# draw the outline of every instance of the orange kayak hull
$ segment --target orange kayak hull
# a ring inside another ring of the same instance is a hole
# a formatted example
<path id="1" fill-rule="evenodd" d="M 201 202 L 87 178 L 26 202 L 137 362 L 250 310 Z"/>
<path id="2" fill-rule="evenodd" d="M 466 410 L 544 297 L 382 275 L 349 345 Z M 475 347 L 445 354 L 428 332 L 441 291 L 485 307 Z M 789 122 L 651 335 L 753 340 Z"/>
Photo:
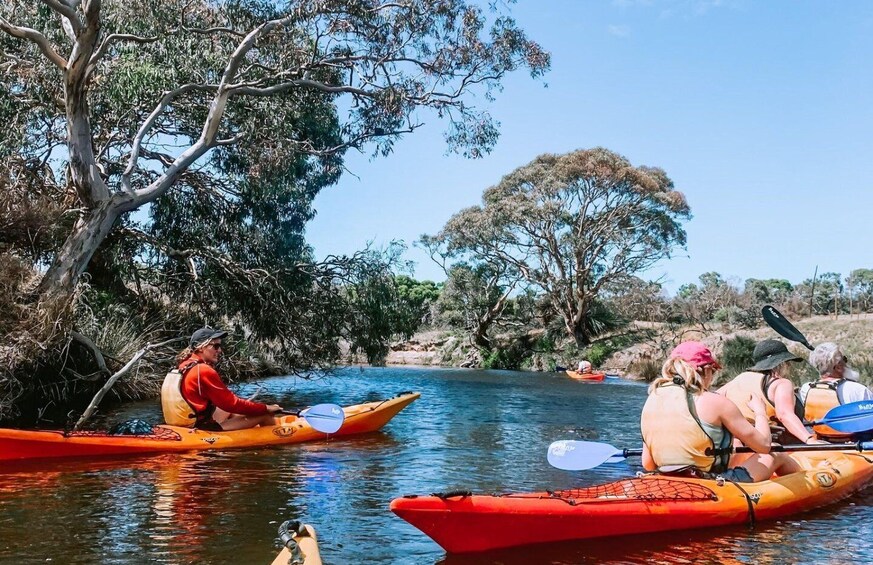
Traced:
<path id="1" fill-rule="evenodd" d="M 525 545 L 727 525 L 774 519 L 821 507 L 856 493 L 873 482 L 873 453 L 825 452 L 794 455 L 803 465 L 804 471 L 757 483 L 739 484 L 709 480 L 649 475 L 586 488 L 563 491 L 503 495 L 431 496 L 405 497 L 392 500 L 390 507 L 393 512 L 429 536 L 449 553 L 479 552 Z"/>
<path id="2" fill-rule="evenodd" d="M 110 435 L 104 432 L 76 432 L 0 429 L 0 461 L 81 457 L 115 456 L 213 449 L 236 449 L 322 440 L 329 436 L 315 430 L 301 417 L 286 416 L 278 426 L 266 426 L 236 431 L 216 432 L 165 425 L 156 426 L 151 435 Z M 420 397 L 420 393 L 405 393 L 390 399 L 344 407 L 345 419 L 341 428 L 329 437 L 338 437 L 377 431 L 405 407 Z"/>
<path id="3" fill-rule="evenodd" d="M 605 380 L 606 375 L 602 373 L 581 373 L 567 369 L 566 374 L 572 378 L 583 381 L 595 381 L 597 382 Z"/>

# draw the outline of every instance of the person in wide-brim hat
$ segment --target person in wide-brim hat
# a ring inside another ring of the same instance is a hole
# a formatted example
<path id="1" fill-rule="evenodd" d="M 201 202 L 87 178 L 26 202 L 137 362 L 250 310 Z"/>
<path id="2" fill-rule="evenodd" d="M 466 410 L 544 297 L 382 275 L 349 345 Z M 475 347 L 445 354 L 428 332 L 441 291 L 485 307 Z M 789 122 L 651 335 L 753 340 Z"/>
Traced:
<path id="1" fill-rule="evenodd" d="M 753 352 L 753 360 L 755 364 L 746 370 L 758 372 L 770 371 L 782 364 L 788 362 L 798 362 L 804 360 L 790 352 L 782 341 L 772 339 L 768 339 L 757 343 Z"/>
<path id="2" fill-rule="evenodd" d="M 801 357 L 791 353 L 780 340 L 769 339 L 757 342 L 752 355 L 754 364 L 722 387 L 718 392 L 734 402 L 748 420 L 753 421 L 754 415 L 747 406 L 750 397 L 760 398 L 764 402 L 771 425 L 784 427 L 792 436 L 805 443 L 816 442 L 815 437 L 803 424 L 803 405 L 795 393 L 793 384 L 787 377 L 790 373 L 792 363 L 803 361 Z"/>

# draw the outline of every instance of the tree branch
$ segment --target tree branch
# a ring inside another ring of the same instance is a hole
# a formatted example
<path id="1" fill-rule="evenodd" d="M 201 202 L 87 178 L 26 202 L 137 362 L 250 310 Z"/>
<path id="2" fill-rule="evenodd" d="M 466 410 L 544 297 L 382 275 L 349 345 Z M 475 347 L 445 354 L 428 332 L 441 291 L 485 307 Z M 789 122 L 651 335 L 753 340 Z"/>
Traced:
<path id="1" fill-rule="evenodd" d="M 83 424 L 92 416 L 100 402 L 109 391 L 114 384 L 123 376 L 129 372 L 148 351 L 178 341 L 185 339 L 178 337 L 155 344 L 148 344 L 134 354 L 130 361 L 123 366 L 118 372 L 111 376 L 100 390 L 96 394 L 73 428 L 74 431 L 80 429 Z"/>
<path id="2" fill-rule="evenodd" d="M 0 15 L 0 30 L 2 30 L 11 36 L 32 41 L 36 44 L 46 57 L 60 69 L 63 70 L 67 67 L 67 61 L 53 49 L 48 40 L 43 34 L 38 31 L 31 28 L 15 26 Z"/>
<path id="3" fill-rule="evenodd" d="M 158 36 L 150 37 L 143 37 L 130 34 L 109 34 L 101 43 L 89 60 L 89 74 L 109 49 L 113 43 L 124 41 L 129 41 L 142 44 L 151 43 L 159 40 Z"/>
<path id="4" fill-rule="evenodd" d="M 194 90 L 209 91 L 214 91 L 218 89 L 218 85 L 205 85 L 189 83 L 166 93 L 142 125 L 134 138 L 128 164 L 123 173 L 121 179 L 121 184 L 124 191 L 132 192 L 130 178 L 136 167 L 144 137 L 151 129 L 157 119 L 175 98 L 181 95 Z"/>
<path id="5" fill-rule="evenodd" d="M 40 0 L 47 6 L 60 15 L 68 20 L 74 34 L 74 37 L 70 38 L 75 41 L 75 37 L 81 32 L 82 27 L 82 23 L 75 9 L 61 0 Z"/>

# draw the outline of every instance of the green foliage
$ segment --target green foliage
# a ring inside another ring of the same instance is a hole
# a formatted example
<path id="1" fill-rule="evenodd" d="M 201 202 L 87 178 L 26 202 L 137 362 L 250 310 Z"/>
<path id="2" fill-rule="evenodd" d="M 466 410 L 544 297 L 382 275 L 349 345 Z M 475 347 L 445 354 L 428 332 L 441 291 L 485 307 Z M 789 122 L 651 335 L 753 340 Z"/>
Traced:
<path id="1" fill-rule="evenodd" d="M 449 327 L 463 329 L 469 333 L 474 344 L 483 349 L 490 348 L 489 330 L 500 317 L 507 302 L 506 288 L 500 284 L 505 280 L 502 272 L 496 272 L 487 264 L 482 263 L 474 265 L 461 262 L 448 269 L 448 278 L 442 287 L 440 295 L 434 305 L 437 321 Z"/>
<path id="2" fill-rule="evenodd" d="M 789 281 L 782 279 L 758 279 L 750 278 L 745 281 L 744 293 L 756 304 L 782 304 L 789 298 L 794 288 Z"/>
<path id="3" fill-rule="evenodd" d="M 509 18 L 507 4 L 471 5 L 462 0 L 414 0 L 408 3 L 365 6 L 352 0 L 323 3 L 200 0 L 65 2 L 76 16 L 60 18 L 63 3 L 8 0 L 0 3 L 2 21 L 32 29 L 58 52 L 47 58 L 35 41 L 0 32 L 0 190 L 0 209 L 11 211 L 0 222 L 0 253 L 22 258 L 32 274 L 45 274 L 34 303 L 51 294 L 70 302 L 87 293 L 99 310 L 112 301 L 128 313 L 163 308 L 167 332 L 186 333 L 204 323 L 226 325 L 252 344 L 269 349 L 282 366 L 300 368 L 334 363 L 340 355 L 339 338 L 353 336 L 357 347 L 374 360 L 383 356 L 388 335 L 408 335 L 422 322 L 435 295 L 435 284 L 395 280 L 390 261 L 367 252 L 317 261 L 304 236 L 317 193 L 338 181 L 348 148 L 384 155 L 430 111 L 446 123 L 448 148 L 474 158 L 488 153 L 497 139 L 496 124 L 485 109 L 474 106 L 474 90 L 490 101 L 507 73 L 523 68 L 538 78 L 549 68 L 549 56 Z M 42 316 L 51 331 L 68 332 L 73 318 Z M 2 328 L 5 335 L 20 335 L 25 326 Z M 82 30 L 69 36 L 61 22 Z"/>
<path id="4" fill-rule="evenodd" d="M 631 375 L 635 375 L 646 382 L 650 382 L 661 376 L 661 371 L 662 363 L 650 358 L 643 358 L 634 362 L 629 366 L 628 371 Z"/>
<path id="5" fill-rule="evenodd" d="M 530 354 L 519 342 L 513 342 L 509 347 L 496 347 L 486 353 L 483 357 L 482 366 L 486 369 L 496 369 L 515 370 L 520 369 L 529 358 Z"/>
<path id="6" fill-rule="evenodd" d="M 408 277 L 400 278 L 393 275 L 392 270 L 401 266 L 400 256 L 406 248 L 396 242 L 383 251 L 369 250 L 365 253 L 366 261 L 359 262 L 343 288 L 343 294 L 347 307 L 346 321 L 347 329 L 346 337 L 353 352 L 361 352 L 365 354 L 369 363 L 375 365 L 382 365 L 389 350 L 389 340 L 396 335 L 408 340 L 422 322 L 421 315 L 423 304 L 410 301 L 410 294 L 418 294 L 422 301 L 428 294 L 426 284 L 420 293 L 409 293 L 410 289 L 418 286 L 418 282 Z"/>
<path id="7" fill-rule="evenodd" d="M 649 334 L 648 330 L 611 336 L 607 338 L 598 340 L 592 344 L 583 349 L 580 357 L 590 361 L 595 369 L 599 367 L 616 352 L 638 342 Z"/>
<path id="8" fill-rule="evenodd" d="M 426 245 L 436 243 L 444 249 L 442 259 L 463 258 L 521 278 L 528 287 L 543 293 L 552 313 L 563 318 L 566 331 L 580 346 L 588 344 L 596 331 L 603 331 L 592 317 L 595 302 L 605 287 L 645 270 L 686 242 L 681 222 L 691 216 L 687 203 L 663 170 L 646 166 L 635 167 L 622 156 L 602 147 L 559 155 L 545 154 L 506 175 L 499 184 L 484 191 L 482 206 L 470 207 L 454 215 L 437 235 L 422 237 Z"/>
<path id="9" fill-rule="evenodd" d="M 418 281 L 406 275 L 395 275 L 394 282 L 397 292 L 398 306 L 402 312 L 402 319 L 397 332 L 408 338 L 422 325 L 430 323 L 431 313 L 431 308 L 439 298 L 441 293 L 441 286 L 429 280 Z"/>
<path id="10" fill-rule="evenodd" d="M 808 304 L 812 301 L 812 313 L 816 315 L 824 315 L 836 312 L 839 298 L 844 292 L 841 275 L 833 272 L 827 272 L 817 276 L 815 280 L 807 279 L 796 287 L 797 294 Z M 845 297 L 839 307 L 842 312 L 847 305 Z"/>
<path id="11" fill-rule="evenodd" d="M 720 360 L 723 367 L 721 380 L 725 381 L 742 372 L 754 364 L 752 356 L 756 342 L 751 338 L 744 336 L 736 336 L 725 340 Z"/>
<path id="12" fill-rule="evenodd" d="M 600 342 L 591 345 L 587 348 L 586 357 L 594 367 L 600 367 L 606 359 L 616 351 L 609 344 Z"/>

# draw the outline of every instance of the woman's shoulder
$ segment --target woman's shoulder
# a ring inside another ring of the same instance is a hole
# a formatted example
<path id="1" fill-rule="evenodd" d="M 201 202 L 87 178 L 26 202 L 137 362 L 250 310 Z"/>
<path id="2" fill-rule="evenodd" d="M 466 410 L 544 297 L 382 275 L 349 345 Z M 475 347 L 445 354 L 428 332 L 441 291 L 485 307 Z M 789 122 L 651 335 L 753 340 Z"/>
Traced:
<path id="1" fill-rule="evenodd" d="M 710 391 L 704 391 L 699 397 L 698 402 L 698 406 L 704 406 L 713 409 L 719 410 L 728 405 L 733 405 L 732 401 L 717 393 Z"/>

